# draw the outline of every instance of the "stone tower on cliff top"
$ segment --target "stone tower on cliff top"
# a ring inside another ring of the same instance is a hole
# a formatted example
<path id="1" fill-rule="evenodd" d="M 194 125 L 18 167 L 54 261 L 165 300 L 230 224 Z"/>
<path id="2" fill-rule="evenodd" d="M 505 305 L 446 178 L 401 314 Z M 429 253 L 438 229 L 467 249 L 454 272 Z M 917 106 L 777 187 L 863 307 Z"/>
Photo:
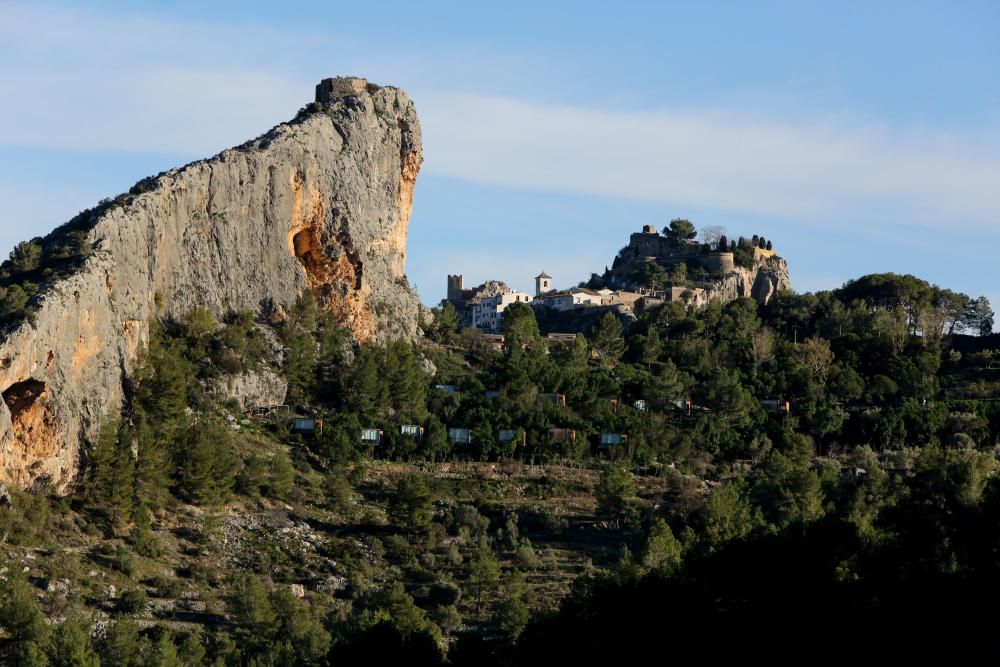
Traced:
<path id="1" fill-rule="evenodd" d="M 421 130 L 414 104 L 401 89 L 373 85 L 360 78 L 325 79 L 316 88 L 316 99 L 291 120 L 234 149 L 152 178 L 90 214 L 85 233 L 92 251 L 76 272 L 44 288 L 34 323 L 23 322 L 0 336 L 0 482 L 22 488 L 52 488 L 64 492 L 77 476 L 81 439 L 95 434 L 103 420 L 119 416 L 124 386 L 148 337 L 151 317 L 179 317 L 199 306 L 219 316 L 244 309 L 281 311 L 308 289 L 361 340 L 416 336 L 419 303 L 405 280 L 406 243 L 415 182 L 422 160 Z"/>

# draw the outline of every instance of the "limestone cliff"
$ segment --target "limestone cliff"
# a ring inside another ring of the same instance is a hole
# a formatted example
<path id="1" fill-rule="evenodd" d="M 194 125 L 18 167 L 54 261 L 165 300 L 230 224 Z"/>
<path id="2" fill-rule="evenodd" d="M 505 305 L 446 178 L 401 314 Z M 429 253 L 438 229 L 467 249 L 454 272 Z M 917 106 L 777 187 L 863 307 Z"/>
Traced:
<path id="1" fill-rule="evenodd" d="M 778 256 L 755 260 L 754 267 L 748 268 L 738 266 L 730 269 L 721 276 L 719 280 L 706 290 L 709 299 L 716 298 L 726 301 L 741 297 L 750 297 L 762 304 L 767 304 L 773 296 L 779 292 L 791 289 L 791 279 L 786 261 Z"/>
<path id="2" fill-rule="evenodd" d="M 123 399 L 123 385 L 148 337 L 149 318 L 179 316 L 199 305 L 220 316 L 241 309 L 280 312 L 309 289 L 362 340 L 415 335 L 419 302 L 409 289 L 405 275 L 406 242 L 414 185 L 422 159 L 420 126 L 413 103 L 401 89 L 371 85 L 362 79 L 342 78 L 321 81 L 314 101 L 292 120 L 239 147 L 146 180 L 96 214 L 85 232 L 92 250 L 77 271 L 44 289 L 33 322 L 25 322 L 0 336 L 0 481 L 18 487 L 68 489 L 78 470 L 81 438 L 95 432 L 102 420 L 118 415 Z"/>

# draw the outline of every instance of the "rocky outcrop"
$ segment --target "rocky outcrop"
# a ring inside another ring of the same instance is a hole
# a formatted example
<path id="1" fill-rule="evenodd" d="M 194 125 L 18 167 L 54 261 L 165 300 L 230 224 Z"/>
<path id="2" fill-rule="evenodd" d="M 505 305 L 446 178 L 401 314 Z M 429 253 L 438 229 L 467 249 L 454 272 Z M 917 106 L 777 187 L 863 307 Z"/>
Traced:
<path id="1" fill-rule="evenodd" d="M 118 414 L 123 398 L 123 384 L 148 338 L 150 318 L 180 316 L 197 306 L 219 315 L 245 309 L 280 313 L 308 289 L 361 340 L 415 336 L 419 303 L 406 284 L 406 244 L 413 189 L 422 158 L 420 125 L 412 101 L 397 88 L 374 86 L 361 79 L 329 79 L 317 86 L 316 99 L 294 119 L 239 147 L 144 181 L 101 211 L 86 234 L 93 250 L 79 271 L 45 289 L 33 323 L 23 323 L 0 339 L 0 481 L 15 487 L 67 489 L 78 471 L 81 437 L 94 434 L 101 421 Z"/>
<path id="2" fill-rule="evenodd" d="M 246 411 L 256 408 L 269 408 L 284 405 L 288 390 L 288 382 L 280 375 L 268 370 L 248 371 L 234 375 L 227 375 L 219 379 L 213 387 L 217 395 L 226 400 L 233 400 L 237 402 L 242 410 Z"/>
<path id="3" fill-rule="evenodd" d="M 782 291 L 791 289 L 791 279 L 786 261 L 777 255 L 769 258 L 757 260 L 752 268 L 736 267 L 725 273 L 715 285 L 707 290 L 709 299 L 716 298 L 727 301 L 742 297 L 750 297 L 762 304 L 767 304 L 773 296 Z"/>
<path id="4" fill-rule="evenodd" d="M 749 267 L 737 264 L 736 241 L 732 251 L 718 248 L 716 244 L 705 244 L 689 240 L 681 240 L 660 234 L 652 225 L 646 225 L 641 232 L 630 235 L 629 244 L 620 250 L 610 267 L 600 279 L 604 286 L 614 289 L 639 290 L 651 297 L 650 302 L 678 301 L 698 307 L 706 305 L 713 299 L 727 301 L 742 297 L 753 298 L 764 305 L 778 292 L 791 289 L 791 281 L 787 263 L 774 250 L 757 246 L 758 236 L 749 241 L 741 236 L 739 253 Z M 671 284 L 667 276 L 682 268 L 682 274 L 689 277 L 693 275 L 698 279 L 693 288 L 687 279 L 676 285 Z M 650 289 L 650 282 L 640 282 L 658 269 L 662 276 L 658 287 Z"/>

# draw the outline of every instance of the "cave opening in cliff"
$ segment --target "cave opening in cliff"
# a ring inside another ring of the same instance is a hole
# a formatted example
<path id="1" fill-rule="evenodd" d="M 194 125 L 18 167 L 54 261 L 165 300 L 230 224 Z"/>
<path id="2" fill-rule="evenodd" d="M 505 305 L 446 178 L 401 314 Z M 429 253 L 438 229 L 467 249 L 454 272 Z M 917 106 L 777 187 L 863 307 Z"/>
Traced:
<path id="1" fill-rule="evenodd" d="M 336 258 L 332 259 L 325 254 L 318 226 L 310 225 L 296 233 L 291 239 L 295 255 L 303 267 L 314 289 L 318 289 L 333 283 L 350 284 L 356 291 L 361 289 L 363 263 L 346 241 L 339 234 L 332 239 L 340 244 L 343 250 Z"/>
<path id="2" fill-rule="evenodd" d="M 15 424 L 20 421 L 19 417 L 33 407 L 46 390 L 46 384 L 33 378 L 13 384 L 2 393 L 3 399 L 11 414 L 12 420 Z"/>
<path id="3" fill-rule="evenodd" d="M 317 227 L 310 225 L 295 234 L 293 238 L 294 253 L 302 265 L 310 279 L 315 285 L 323 282 L 325 270 L 321 249 L 321 241 Z"/>

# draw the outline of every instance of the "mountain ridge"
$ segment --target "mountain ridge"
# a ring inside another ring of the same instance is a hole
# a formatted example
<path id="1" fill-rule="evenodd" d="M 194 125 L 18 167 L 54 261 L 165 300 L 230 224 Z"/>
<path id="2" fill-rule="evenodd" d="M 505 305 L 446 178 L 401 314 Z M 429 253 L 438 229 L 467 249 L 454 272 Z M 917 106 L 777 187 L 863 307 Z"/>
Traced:
<path id="1" fill-rule="evenodd" d="M 30 317 L 10 327 L 0 342 L 0 482 L 19 488 L 67 490 L 77 475 L 81 440 L 93 436 L 104 419 L 117 417 L 139 352 L 148 343 L 150 318 L 179 318 L 194 308 L 204 308 L 217 317 L 247 309 L 276 320 L 308 289 L 361 340 L 415 337 L 420 306 L 405 278 L 406 243 L 413 188 L 423 158 L 420 125 L 412 100 L 398 88 L 376 86 L 358 78 L 325 79 L 317 88 L 317 101 L 307 106 L 295 118 L 242 145 L 139 182 L 128 194 L 102 206 L 82 232 L 88 249 L 76 269 L 45 286 L 35 298 Z"/>

